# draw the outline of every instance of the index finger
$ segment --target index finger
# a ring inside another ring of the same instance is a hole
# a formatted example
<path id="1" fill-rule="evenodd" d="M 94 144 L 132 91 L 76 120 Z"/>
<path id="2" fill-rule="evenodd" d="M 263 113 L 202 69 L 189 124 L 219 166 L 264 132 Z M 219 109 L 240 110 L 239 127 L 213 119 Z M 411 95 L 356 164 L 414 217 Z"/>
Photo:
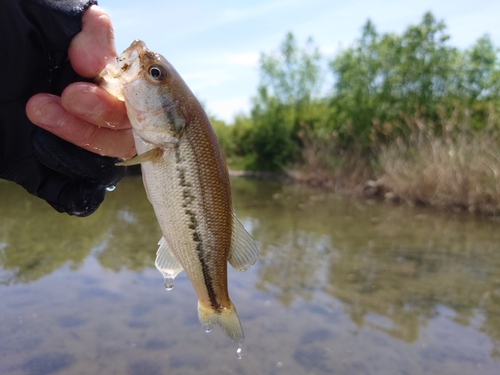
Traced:
<path id="1" fill-rule="evenodd" d="M 88 122 L 97 126 L 118 129 L 130 129 L 131 125 L 127 116 L 124 102 L 119 100 L 102 88 L 92 83 L 80 82 L 76 82 L 68 86 L 63 92 L 61 96 L 61 104 L 67 111 L 83 119 Z"/>

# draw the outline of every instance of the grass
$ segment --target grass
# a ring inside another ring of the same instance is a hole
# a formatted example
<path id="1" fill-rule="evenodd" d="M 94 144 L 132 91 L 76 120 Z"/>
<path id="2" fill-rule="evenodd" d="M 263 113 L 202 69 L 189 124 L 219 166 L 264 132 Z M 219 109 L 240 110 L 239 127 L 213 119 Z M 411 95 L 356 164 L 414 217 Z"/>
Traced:
<path id="1" fill-rule="evenodd" d="M 339 150 L 334 142 L 325 139 L 319 140 L 304 140 L 304 146 L 302 150 L 302 162 L 289 169 L 288 174 L 293 180 L 319 186 L 323 186 L 338 191 L 349 191 L 357 193 L 361 192 L 367 181 L 373 179 L 373 172 L 368 159 L 363 154 L 362 150 L 358 149 L 348 150 Z"/>
<path id="2" fill-rule="evenodd" d="M 421 133 L 412 137 L 407 141 L 397 140 L 388 146 L 383 147 L 375 154 L 376 163 L 359 150 L 339 151 L 334 143 L 323 140 L 306 142 L 303 151 L 303 162 L 289 169 L 288 174 L 294 180 L 322 186 L 339 191 L 348 191 L 355 195 L 379 196 L 397 200 L 449 209 L 479 212 L 496 215 L 500 214 L 500 140 L 498 135 L 485 132 L 481 133 L 453 135 L 447 134 L 438 137 Z"/>
<path id="3" fill-rule="evenodd" d="M 494 214 L 500 213 L 500 155 L 498 137 L 483 133 L 472 135 L 461 135 L 453 138 L 449 137 L 425 137 L 410 145 L 404 145 L 400 141 L 382 151 L 379 158 L 380 167 L 383 172 L 379 178 L 384 188 L 395 193 L 401 199 L 428 205 L 465 210 L 473 212 L 479 211 Z"/>

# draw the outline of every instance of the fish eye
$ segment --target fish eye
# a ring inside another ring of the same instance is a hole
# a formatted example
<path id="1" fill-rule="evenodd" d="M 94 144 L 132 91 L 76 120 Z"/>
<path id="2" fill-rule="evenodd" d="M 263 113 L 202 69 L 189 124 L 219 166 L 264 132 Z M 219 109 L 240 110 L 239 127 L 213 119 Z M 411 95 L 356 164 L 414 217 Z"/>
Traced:
<path id="1" fill-rule="evenodd" d="M 166 69 L 161 66 L 157 64 L 154 64 L 149 67 L 148 72 L 149 76 L 153 81 L 158 83 L 163 81 L 165 79 L 166 75 Z"/>

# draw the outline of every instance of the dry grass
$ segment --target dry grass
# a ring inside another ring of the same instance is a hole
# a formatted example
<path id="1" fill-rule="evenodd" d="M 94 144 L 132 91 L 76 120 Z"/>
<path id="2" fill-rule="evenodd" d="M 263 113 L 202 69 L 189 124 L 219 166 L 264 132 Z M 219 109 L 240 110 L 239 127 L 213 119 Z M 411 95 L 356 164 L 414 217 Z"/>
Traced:
<path id="1" fill-rule="evenodd" d="M 287 173 L 293 180 L 326 187 L 338 191 L 346 191 L 355 195 L 363 194 L 368 197 L 383 197 L 432 206 L 500 215 L 500 134 L 495 126 L 485 126 L 484 131 L 469 132 L 470 126 L 457 127 L 458 120 L 443 122 L 443 134 L 438 137 L 431 134 L 434 126 L 426 126 L 422 121 L 413 119 L 412 127 L 414 133 L 406 140 L 399 139 L 388 146 L 381 146 L 376 154 L 376 163 L 373 157 L 365 154 L 360 149 L 341 151 L 335 139 L 322 139 L 318 137 L 303 140 L 302 162 Z"/>
<path id="2" fill-rule="evenodd" d="M 339 151 L 335 142 L 330 139 L 305 139 L 302 151 L 302 162 L 294 168 L 288 171 L 288 175 L 295 181 L 304 182 L 313 185 L 326 187 L 338 191 L 345 191 L 347 190 L 361 194 L 367 181 L 373 178 L 373 173 L 368 160 L 362 153 L 361 150 Z"/>
<path id="3" fill-rule="evenodd" d="M 500 213 L 500 153 L 498 136 L 492 136 L 488 134 L 478 134 L 473 137 L 464 135 L 453 137 L 436 138 L 428 136 L 421 137 L 408 146 L 399 141 L 382 151 L 379 157 L 379 161 L 383 172 L 380 179 L 385 189 L 393 192 L 403 200 L 422 203 L 427 205 L 465 209 L 471 211 L 478 211 L 496 214 Z"/>

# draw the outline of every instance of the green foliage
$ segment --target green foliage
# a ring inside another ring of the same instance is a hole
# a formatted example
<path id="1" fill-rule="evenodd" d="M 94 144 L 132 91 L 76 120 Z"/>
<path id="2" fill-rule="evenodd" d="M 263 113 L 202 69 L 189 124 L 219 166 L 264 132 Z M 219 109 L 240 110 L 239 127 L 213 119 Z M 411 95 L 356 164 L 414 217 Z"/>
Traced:
<path id="1" fill-rule="evenodd" d="M 249 133 L 246 141 L 254 157 L 252 164 L 247 167 L 253 170 L 264 170 L 275 171 L 280 170 L 287 165 L 288 161 L 296 158 L 298 154 L 298 150 L 294 139 L 295 135 L 294 128 L 294 114 L 290 107 L 279 102 L 278 98 L 268 95 L 267 89 L 261 85 L 259 92 L 259 97 L 254 99 L 254 105 L 252 111 L 252 132 Z"/>
<path id="2" fill-rule="evenodd" d="M 232 128 L 228 126 L 225 122 L 212 116 L 209 116 L 210 121 L 213 128 L 217 136 L 220 145 L 223 151 L 224 155 L 228 156 L 232 154 L 234 149 L 234 141 L 232 132 Z"/>
<path id="3" fill-rule="evenodd" d="M 313 46 L 312 40 L 308 40 L 304 48 L 299 48 L 293 35 L 288 32 L 278 52 L 267 54 L 262 54 L 260 61 L 261 69 L 261 80 L 257 96 L 253 98 L 253 103 L 250 118 L 238 117 L 235 122 L 233 135 L 235 144 L 234 156 L 245 156 L 245 169 L 279 171 L 301 159 L 302 136 L 314 127 L 314 123 L 325 118 L 322 112 L 326 111 L 326 105 L 320 103 L 316 96 L 319 92 L 321 84 L 320 54 L 317 48 Z"/>
<path id="4" fill-rule="evenodd" d="M 320 88 L 320 78 L 321 70 L 319 64 L 321 57 L 318 48 L 314 46 L 311 37 L 306 43 L 305 48 L 299 48 L 292 33 L 288 33 L 283 42 L 278 53 L 268 55 L 262 53 L 261 60 L 261 82 L 260 89 L 264 87 L 268 88 L 269 93 L 265 93 L 265 97 L 259 96 L 265 101 L 269 97 L 275 98 L 280 104 L 300 107 L 309 104 Z"/>
<path id="5" fill-rule="evenodd" d="M 499 49 L 494 46 L 491 40 L 487 35 L 478 40 L 473 47 L 465 51 L 463 58 L 463 70 L 461 73 L 462 79 L 461 83 L 466 97 L 469 101 L 492 100 L 497 100 L 500 92 L 500 63 L 498 57 Z"/>
<path id="6" fill-rule="evenodd" d="M 239 116 L 232 126 L 215 126 L 222 146 L 230 163 L 246 169 L 279 171 L 314 159 L 317 166 L 320 156 L 318 150 L 327 150 L 323 160 L 338 160 L 354 154 L 374 161 L 382 148 L 396 141 L 408 144 L 420 134 L 428 134 L 436 137 L 483 131 L 498 132 L 500 124 L 500 73 L 499 50 L 487 36 L 482 37 L 469 49 L 461 51 L 449 45 L 449 39 L 444 22 L 438 20 L 430 13 L 426 13 L 419 24 L 410 26 L 401 35 L 378 33 L 371 20 L 364 25 L 360 39 L 326 63 L 311 39 L 300 47 L 292 33 L 288 33 L 277 51 L 261 55 L 260 64 L 261 80 L 249 116 Z M 334 85 L 329 93 L 324 92 L 322 85 L 327 73 L 333 75 Z M 330 70 L 323 70 L 322 66 L 328 66 Z"/>
<path id="7" fill-rule="evenodd" d="M 400 36 L 392 34 L 379 35 L 369 20 L 364 27 L 361 39 L 352 47 L 347 49 L 334 59 L 330 65 L 336 78 L 335 91 L 332 103 L 338 110 L 338 116 L 331 123 L 347 144 L 356 143 L 369 147 L 399 136 L 407 137 L 413 130 L 407 120 L 409 118 L 426 118 L 429 123 L 439 125 L 440 116 L 439 111 L 448 99 L 451 89 L 452 77 L 458 54 L 457 50 L 446 45 L 448 38 L 444 31 L 444 24 L 438 21 L 428 12 L 419 25 L 409 27 L 407 31 Z"/>
<path id="8" fill-rule="evenodd" d="M 459 86 L 461 92 L 460 99 L 469 111 L 471 126 L 472 130 L 481 130 L 487 128 L 495 128 L 499 125 L 498 110 L 500 107 L 500 72 L 499 49 L 495 47 L 488 36 L 484 36 L 477 41 L 470 49 L 466 50 L 462 57 Z"/>
<path id="9" fill-rule="evenodd" d="M 392 34 L 379 35 L 369 20 L 364 27 L 361 39 L 352 47 L 345 50 L 329 64 L 336 78 L 335 90 L 331 104 L 338 110 L 329 123 L 347 146 L 355 143 L 376 152 L 379 145 L 388 143 L 399 137 L 407 139 L 416 132 L 425 130 L 437 135 L 441 134 L 444 126 L 450 126 L 451 122 L 468 126 L 470 130 L 483 128 L 493 112 L 498 111 L 499 76 L 498 51 L 487 37 L 483 37 L 469 50 L 462 52 L 448 45 L 449 37 L 446 33 L 444 23 L 436 20 L 432 14 L 427 13 L 420 24 L 408 28 L 401 36 Z M 419 128 L 416 123 L 425 124 L 426 129 Z"/>

